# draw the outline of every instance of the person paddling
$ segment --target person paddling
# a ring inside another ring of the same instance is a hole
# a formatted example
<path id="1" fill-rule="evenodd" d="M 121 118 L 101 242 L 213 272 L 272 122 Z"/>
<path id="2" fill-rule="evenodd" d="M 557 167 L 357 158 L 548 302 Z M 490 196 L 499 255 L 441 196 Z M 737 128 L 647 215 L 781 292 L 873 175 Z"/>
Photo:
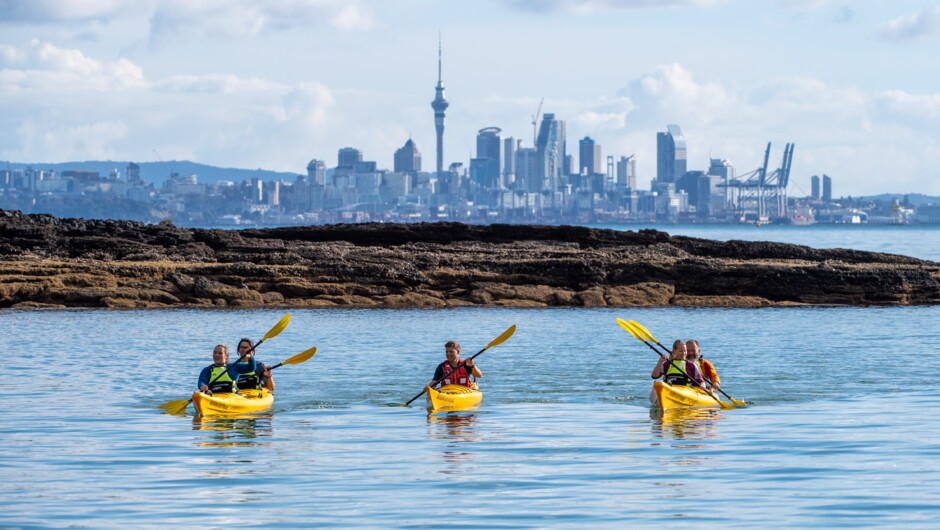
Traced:
<path id="1" fill-rule="evenodd" d="M 446 360 L 439 365 L 436 369 L 432 380 L 428 386 L 433 388 L 440 382 L 444 385 L 455 384 L 472 388 L 474 384 L 470 378 L 471 374 L 474 378 L 481 378 L 482 374 L 479 368 L 475 366 L 473 360 L 467 360 L 465 364 L 461 364 L 460 357 L 460 346 L 458 342 L 454 341 L 450 341 L 445 344 L 445 350 Z"/>
<path id="2" fill-rule="evenodd" d="M 260 389 L 263 387 L 270 391 L 274 391 L 275 384 L 271 375 L 271 368 L 260 361 L 254 361 L 254 351 L 251 351 L 254 345 L 250 338 L 242 338 L 239 342 L 237 348 L 239 356 L 244 356 L 240 365 L 245 365 L 254 363 L 255 367 L 252 371 L 242 372 L 238 375 L 237 383 L 237 387 L 242 390 L 249 389 Z M 252 352 L 245 355 L 248 351 Z"/>
<path id="3" fill-rule="evenodd" d="M 662 354 L 650 376 L 654 379 L 662 377 L 664 382 L 673 386 L 694 386 L 703 387 L 704 381 L 697 367 L 694 363 L 686 361 L 687 351 L 686 343 L 681 340 L 676 340 L 673 345 L 671 354 L 668 358 Z"/>
<path id="4" fill-rule="evenodd" d="M 687 342 L 687 360 L 695 365 L 706 380 L 710 381 L 713 388 L 720 389 L 720 379 L 712 363 L 701 357 L 701 351 L 697 340 L 692 339 Z"/>
<path id="5" fill-rule="evenodd" d="M 200 391 L 204 393 L 231 393 L 237 391 L 235 383 L 241 373 L 253 372 L 256 368 L 253 358 L 249 364 L 237 363 L 229 363 L 229 350 L 226 344 L 218 344 L 213 350 L 213 364 L 203 368 L 199 376 L 197 384 Z"/>

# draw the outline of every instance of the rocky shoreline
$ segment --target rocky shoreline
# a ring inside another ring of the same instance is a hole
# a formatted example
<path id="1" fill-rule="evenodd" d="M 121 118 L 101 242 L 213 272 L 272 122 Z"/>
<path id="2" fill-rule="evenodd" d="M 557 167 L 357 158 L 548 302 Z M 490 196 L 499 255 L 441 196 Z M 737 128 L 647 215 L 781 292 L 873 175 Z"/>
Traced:
<path id="1" fill-rule="evenodd" d="M 566 226 L 498 225 L 481 226 L 452 223 L 334 225 L 241 230 L 191 229 L 126 221 L 70 219 L 0 210 L 0 308 L 61 307 L 156 308 L 174 307 L 441 308 L 468 306 L 546 307 L 663 306 L 748 307 L 802 305 L 903 305 L 940 303 L 940 263 L 887 254 L 848 250 L 818 250 L 803 246 L 766 242 L 720 242 L 677 236 L 653 230 L 623 232 Z"/>

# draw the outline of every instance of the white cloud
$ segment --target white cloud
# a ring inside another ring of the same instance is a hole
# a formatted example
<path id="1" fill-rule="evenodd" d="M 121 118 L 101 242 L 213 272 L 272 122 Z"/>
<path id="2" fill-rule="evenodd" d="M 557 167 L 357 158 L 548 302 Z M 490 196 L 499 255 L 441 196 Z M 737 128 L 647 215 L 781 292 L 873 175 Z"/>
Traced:
<path id="1" fill-rule="evenodd" d="M 258 35 L 263 32 L 317 26 L 325 21 L 331 26 L 342 31 L 367 30 L 373 26 L 372 10 L 358 0 L 167 0 L 158 5 L 151 18 L 150 29 L 151 41 L 195 35 L 216 38 L 234 38 Z"/>
<path id="2" fill-rule="evenodd" d="M 695 7 L 708 8 L 726 4 L 730 0 L 508 0 L 509 5 L 520 10 L 534 12 L 549 12 L 562 11 L 582 14 L 600 11 L 674 7 Z"/>
<path id="3" fill-rule="evenodd" d="M 145 84 L 142 69 L 130 61 L 122 58 L 111 62 L 103 62 L 87 57 L 80 50 L 61 48 L 48 43 L 33 40 L 27 47 L 21 48 L 10 46 L 0 47 L 0 92 L 38 89 L 71 92 L 85 90 L 108 91 L 138 87 Z"/>
<path id="4" fill-rule="evenodd" d="M 7 22 L 47 23 L 58 22 L 70 22 L 108 19 L 138 10 L 149 2 L 137 0 L 0 0 L 0 21 Z"/>
<path id="5" fill-rule="evenodd" d="M 940 6 L 897 18 L 881 26 L 878 31 L 883 38 L 896 41 L 903 41 L 940 36 Z"/>

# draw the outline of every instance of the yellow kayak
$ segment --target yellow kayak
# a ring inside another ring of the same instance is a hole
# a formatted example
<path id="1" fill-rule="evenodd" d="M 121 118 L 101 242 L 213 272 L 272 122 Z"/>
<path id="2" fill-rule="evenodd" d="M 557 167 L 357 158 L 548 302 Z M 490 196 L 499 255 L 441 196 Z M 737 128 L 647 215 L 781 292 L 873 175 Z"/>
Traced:
<path id="1" fill-rule="evenodd" d="M 427 386 L 427 408 L 432 411 L 463 411 L 473 408 L 481 402 L 482 398 L 482 393 L 478 390 L 475 384 L 472 389 L 462 385 L 446 385 L 436 390 Z"/>
<path id="2" fill-rule="evenodd" d="M 211 395 L 196 391 L 193 395 L 193 401 L 200 415 L 223 414 L 238 414 L 262 411 L 272 406 L 275 394 L 265 389 L 259 390 L 242 390 L 237 393 L 219 393 Z"/>
<path id="3" fill-rule="evenodd" d="M 719 407 L 718 401 L 704 391 L 699 388 L 694 388 L 686 386 L 673 386 L 661 381 L 655 381 L 650 398 L 658 406 L 660 410 L 665 410 L 678 408 L 705 407 L 715 408 Z"/>

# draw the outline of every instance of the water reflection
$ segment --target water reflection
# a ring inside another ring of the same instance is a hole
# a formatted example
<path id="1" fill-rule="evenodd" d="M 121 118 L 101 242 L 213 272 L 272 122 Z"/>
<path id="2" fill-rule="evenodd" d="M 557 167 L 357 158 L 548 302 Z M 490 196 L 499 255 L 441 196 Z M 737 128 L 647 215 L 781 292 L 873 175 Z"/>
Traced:
<path id="1" fill-rule="evenodd" d="M 716 428 L 717 423 L 722 417 L 719 409 L 707 408 L 679 408 L 662 411 L 655 409 L 650 410 L 651 426 L 651 431 L 654 438 L 694 441 L 717 437 Z M 699 444 L 683 444 L 675 447 L 684 448 L 695 448 L 702 446 Z"/>
<path id="2" fill-rule="evenodd" d="M 272 423 L 273 413 L 237 416 L 196 416 L 193 420 L 193 431 L 206 431 L 204 436 L 197 436 L 197 445 L 204 447 L 233 447 L 268 446 L 269 442 L 262 442 L 256 438 L 272 436 L 273 432 Z"/>
<path id="3" fill-rule="evenodd" d="M 437 414 L 428 414 L 427 418 L 430 438 L 446 441 L 442 455 L 445 462 L 463 462 L 472 461 L 474 453 L 460 450 L 463 444 L 481 441 L 476 429 L 477 417 L 473 412 L 464 412 Z M 454 471 L 444 470 L 443 473 L 449 473 Z"/>

